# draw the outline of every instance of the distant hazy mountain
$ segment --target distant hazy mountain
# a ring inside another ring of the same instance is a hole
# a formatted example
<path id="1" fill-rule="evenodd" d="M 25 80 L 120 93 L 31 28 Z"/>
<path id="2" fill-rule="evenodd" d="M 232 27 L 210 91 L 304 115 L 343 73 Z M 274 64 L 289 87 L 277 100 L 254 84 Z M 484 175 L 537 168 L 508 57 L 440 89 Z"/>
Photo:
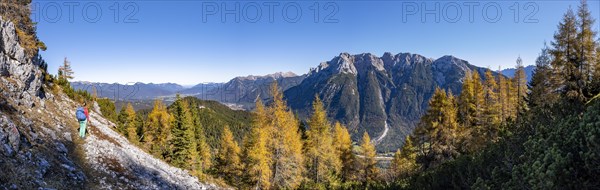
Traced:
<path id="1" fill-rule="evenodd" d="M 258 97 L 265 99 L 270 97 L 269 86 L 275 81 L 285 90 L 300 83 L 304 78 L 306 76 L 299 76 L 291 72 L 280 72 L 261 76 L 256 76 L 252 75 L 243 77 L 236 77 L 225 83 L 207 83 L 199 84 L 188 89 L 180 91 L 181 94 L 187 96 L 193 96 L 205 100 L 215 100 L 225 104 L 232 108 L 243 109 L 249 109 L 253 108 L 255 102 Z"/>
<path id="2" fill-rule="evenodd" d="M 535 66 L 533 65 L 529 65 L 524 68 L 526 76 L 527 81 L 530 81 L 532 77 L 533 72 L 535 68 Z M 501 71 L 502 74 L 508 77 L 513 77 L 516 71 L 516 69 L 514 68 L 508 68 L 510 69 L 505 69 Z"/>
<path id="3" fill-rule="evenodd" d="M 176 94 L 179 93 L 183 96 L 192 96 L 206 100 L 215 100 L 224 103 L 232 108 L 243 109 L 249 109 L 254 107 L 254 103 L 258 97 L 263 99 L 267 99 L 271 97 L 269 90 L 270 86 L 275 80 L 284 91 L 298 84 L 304 79 L 306 75 L 299 76 L 291 72 L 280 72 L 261 76 L 256 76 L 252 75 L 243 77 L 236 77 L 226 83 L 203 83 L 187 88 L 177 84 L 172 83 L 154 84 L 137 83 L 130 85 L 84 82 L 72 82 L 71 85 L 76 89 L 81 89 L 86 90 L 91 93 L 96 89 L 98 96 L 124 101 L 147 102 L 143 100 L 151 100 L 160 97 L 168 102 L 173 100 Z M 143 109 L 149 105 L 143 103 L 138 106 Z"/>
<path id="4" fill-rule="evenodd" d="M 99 97 L 105 97 L 117 100 L 137 100 L 154 99 L 161 96 L 166 96 L 174 94 L 184 89 L 184 87 L 180 85 L 172 83 L 167 83 L 157 84 L 149 83 L 147 84 L 138 82 L 134 84 L 128 85 L 130 84 L 125 85 L 116 83 L 111 84 L 105 83 L 81 82 L 71 82 L 72 87 L 75 89 L 81 89 L 93 93 L 94 89 Z"/>
<path id="5" fill-rule="evenodd" d="M 197 96 L 201 94 L 204 94 L 208 92 L 214 90 L 212 89 L 218 88 L 224 84 L 225 83 L 201 83 L 188 88 L 181 91 L 180 92 L 185 95 Z"/>
<path id="6" fill-rule="evenodd" d="M 437 86 L 450 90 L 455 94 L 459 93 L 462 87 L 462 82 L 466 72 L 477 69 L 482 76 L 485 69 L 470 65 L 467 61 L 451 56 L 445 56 L 438 59 L 427 58 L 421 55 L 405 53 L 394 55 L 386 52 L 381 58 L 368 53 L 353 55 L 342 53 L 331 60 L 320 64 L 317 68 L 311 69 L 306 78 L 300 84 L 285 91 L 284 96 L 293 110 L 298 113 L 301 118 L 305 118 L 309 115 L 315 95 L 319 96 L 323 101 L 330 118 L 341 122 L 347 126 L 353 137 L 356 141 L 366 130 L 378 145 L 378 150 L 389 151 L 395 150 L 402 144 L 405 137 L 411 133 L 420 118 L 427 108 L 429 100 Z"/>

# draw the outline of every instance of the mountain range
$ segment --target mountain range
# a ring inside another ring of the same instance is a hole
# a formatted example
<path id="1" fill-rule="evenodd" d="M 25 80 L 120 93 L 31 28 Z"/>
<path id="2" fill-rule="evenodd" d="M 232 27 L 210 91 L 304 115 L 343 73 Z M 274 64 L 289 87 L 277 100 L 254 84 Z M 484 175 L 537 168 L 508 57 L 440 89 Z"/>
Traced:
<path id="1" fill-rule="evenodd" d="M 257 98 L 267 99 L 271 97 L 269 90 L 272 83 L 276 81 L 282 90 L 286 90 L 299 84 L 307 75 L 303 75 L 299 76 L 291 72 L 279 72 L 277 73 L 261 76 L 253 76 L 253 75 L 242 77 L 237 77 L 225 83 L 203 84 L 197 85 L 189 89 L 181 91 L 182 94 L 194 96 L 206 100 L 215 100 L 229 105 L 232 107 L 236 106 L 237 108 L 250 109 L 254 107 L 254 104 Z"/>
<path id="2" fill-rule="evenodd" d="M 133 84 L 123 84 L 115 83 L 111 84 L 107 83 L 81 82 L 71 82 L 72 87 L 77 90 L 85 90 L 91 93 L 96 93 L 98 97 L 105 97 L 110 98 L 116 100 L 131 100 L 154 99 L 158 97 L 172 95 L 180 91 L 186 89 L 181 85 L 173 83 L 164 83 L 158 84 L 137 82 Z"/>
<path id="3" fill-rule="evenodd" d="M 192 96 L 206 100 L 215 100 L 223 103 L 233 108 L 242 109 L 252 109 L 257 98 L 270 98 L 269 86 L 276 80 L 280 87 L 285 90 L 299 84 L 307 75 L 303 75 L 299 76 L 291 72 L 280 72 L 261 76 L 251 75 L 242 77 L 236 77 L 225 83 L 201 83 L 189 88 L 173 83 L 161 83 L 157 84 L 151 83 L 143 83 L 139 82 L 131 84 L 82 82 L 81 81 L 71 82 L 71 86 L 77 90 L 85 90 L 91 93 L 95 92 L 98 97 L 103 97 L 112 99 L 116 101 L 134 101 L 138 102 L 146 100 L 153 100 L 159 98 L 169 102 L 173 100 L 176 94 L 180 94 L 184 96 Z"/>
<path id="4" fill-rule="evenodd" d="M 311 70 L 301 84 L 291 88 L 283 93 L 289 105 L 302 118 L 308 117 L 313 99 L 317 96 L 322 100 L 328 112 L 329 117 L 347 126 L 355 141 L 366 131 L 372 136 L 379 151 L 391 151 L 399 148 L 404 139 L 414 128 L 419 119 L 426 110 L 430 99 L 436 86 L 449 90 L 456 94 L 460 92 L 462 85 L 462 81 L 466 73 L 476 69 L 482 75 L 485 69 L 471 65 L 467 61 L 451 56 L 446 56 L 436 59 L 429 58 L 416 54 L 404 53 L 396 54 L 386 53 L 380 57 L 367 53 L 353 55 L 343 53 Z"/>
<path id="5" fill-rule="evenodd" d="M 148 108 L 153 104 L 150 100 L 159 98 L 171 103 L 177 93 L 186 96 L 192 96 L 206 100 L 216 100 L 234 109 L 252 110 L 258 97 L 268 103 L 270 98 L 269 87 L 276 80 L 290 106 L 303 121 L 309 116 L 312 102 L 316 96 L 322 99 L 328 111 L 328 115 L 331 120 L 339 121 L 348 127 L 355 141 L 366 131 L 373 137 L 379 151 L 392 151 L 401 146 L 404 138 L 411 133 L 422 114 L 426 111 L 428 102 L 436 86 L 449 90 L 456 94 L 460 93 L 463 78 L 468 71 L 477 70 L 482 76 L 486 68 L 474 66 L 466 61 L 449 55 L 434 59 L 417 54 L 405 53 L 395 54 L 385 53 L 380 57 L 367 53 L 352 55 L 348 53 L 341 53 L 329 61 L 323 62 L 303 75 L 297 75 L 291 72 L 282 72 L 261 76 L 236 77 L 225 83 L 203 83 L 187 88 L 174 83 L 148 84 L 138 82 L 131 85 L 83 82 L 72 82 L 72 86 L 76 89 L 86 90 L 92 93 L 96 89 L 97 96 L 115 99 L 119 105 L 128 101 L 133 101 L 139 109 Z M 509 77 L 514 75 L 515 69 L 505 69 L 500 72 Z M 535 66 L 528 66 L 525 69 L 528 81 Z"/>

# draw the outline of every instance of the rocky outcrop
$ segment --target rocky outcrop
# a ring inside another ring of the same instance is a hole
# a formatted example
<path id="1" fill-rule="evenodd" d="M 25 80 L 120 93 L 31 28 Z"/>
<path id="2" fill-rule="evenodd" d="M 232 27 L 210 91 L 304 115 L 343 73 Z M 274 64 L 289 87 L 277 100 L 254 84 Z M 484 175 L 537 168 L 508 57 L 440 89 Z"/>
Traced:
<path id="1" fill-rule="evenodd" d="M 21 104 L 28 106 L 34 106 L 33 98 L 44 95 L 41 90 L 42 82 L 42 71 L 39 67 L 46 63 L 39 57 L 32 58 L 27 56 L 24 49 L 19 44 L 19 40 L 13 23 L 3 20 L 0 16 L 0 76 L 1 84 L 4 85 L 1 92 L 3 96 L 14 100 Z"/>

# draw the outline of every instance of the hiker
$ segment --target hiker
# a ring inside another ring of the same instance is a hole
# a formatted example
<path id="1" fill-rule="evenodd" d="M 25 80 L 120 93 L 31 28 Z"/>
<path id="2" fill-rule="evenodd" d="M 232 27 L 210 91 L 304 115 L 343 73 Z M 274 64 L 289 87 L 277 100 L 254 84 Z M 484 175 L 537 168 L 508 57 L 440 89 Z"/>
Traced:
<path id="1" fill-rule="evenodd" d="M 80 132 L 80 136 L 81 138 L 85 138 L 86 128 L 86 126 L 89 121 L 89 114 L 87 106 L 85 102 L 84 102 L 83 106 L 79 106 L 77 109 L 76 114 L 76 118 L 78 119 L 80 127 L 79 132 Z"/>

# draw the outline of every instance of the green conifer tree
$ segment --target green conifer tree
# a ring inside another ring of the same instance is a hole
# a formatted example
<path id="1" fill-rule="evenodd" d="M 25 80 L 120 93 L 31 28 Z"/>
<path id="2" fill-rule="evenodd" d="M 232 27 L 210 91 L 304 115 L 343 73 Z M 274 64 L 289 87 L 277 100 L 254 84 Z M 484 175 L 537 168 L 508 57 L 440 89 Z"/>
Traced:
<path id="1" fill-rule="evenodd" d="M 191 169 L 195 171 L 198 163 L 197 157 L 198 157 L 193 125 L 191 116 L 188 107 L 187 103 L 183 100 L 177 94 L 176 100 L 173 104 L 171 110 L 171 115 L 173 116 L 173 120 L 171 130 L 172 138 L 169 143 L 171 147 L 171 163 L 178 167 Z"/>

